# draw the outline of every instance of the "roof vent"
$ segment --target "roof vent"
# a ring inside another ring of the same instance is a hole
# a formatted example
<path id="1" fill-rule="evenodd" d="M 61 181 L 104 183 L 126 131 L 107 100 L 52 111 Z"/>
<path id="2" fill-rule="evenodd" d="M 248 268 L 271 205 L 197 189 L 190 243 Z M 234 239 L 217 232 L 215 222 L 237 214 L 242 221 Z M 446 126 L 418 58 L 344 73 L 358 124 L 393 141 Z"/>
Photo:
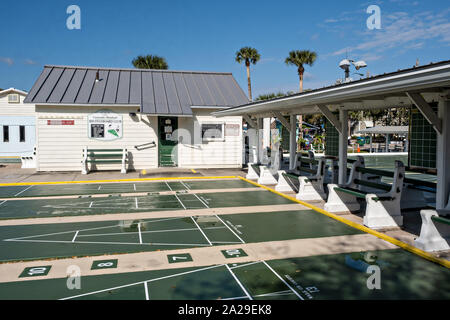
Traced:
<path id="1" fill-rule="evenodd" d="M 96 72 L 96 77 L 95 81 L 96 83 L 99 82 L 100 78 L 99 80 L 99 71 Z"/>

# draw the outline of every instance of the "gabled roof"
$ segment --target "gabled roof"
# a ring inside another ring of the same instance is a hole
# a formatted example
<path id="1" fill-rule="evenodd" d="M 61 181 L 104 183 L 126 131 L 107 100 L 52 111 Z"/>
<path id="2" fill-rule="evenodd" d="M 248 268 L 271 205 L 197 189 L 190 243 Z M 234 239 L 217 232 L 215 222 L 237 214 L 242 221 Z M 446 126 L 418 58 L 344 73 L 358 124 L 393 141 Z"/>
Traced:
<path id="1" fill-rule="evenodd" d="M 149 114 L 180 115 L 192 115 L 191 107 L 216 107 L 227 108 L 248 103 L 248 99 L 233 77 L 231 73 L 138 69 L 127 69 L 46 65 L 24 101 L 26 103 L 60 105 L 103 105 L 108 106 L 121 105 L 140 106 L 142 113 Z M 97 73 L 99 78 L 96 82 Z"/>
<path id="2" fill-rule="evenodd" d="M 8 94 L 11 93 L 18 93 L 22 95 L 27 95 L 27 92 L 17 89 L 11 87 L 11 88 L 3 90 L 0 91 L 0 95 Z"/>

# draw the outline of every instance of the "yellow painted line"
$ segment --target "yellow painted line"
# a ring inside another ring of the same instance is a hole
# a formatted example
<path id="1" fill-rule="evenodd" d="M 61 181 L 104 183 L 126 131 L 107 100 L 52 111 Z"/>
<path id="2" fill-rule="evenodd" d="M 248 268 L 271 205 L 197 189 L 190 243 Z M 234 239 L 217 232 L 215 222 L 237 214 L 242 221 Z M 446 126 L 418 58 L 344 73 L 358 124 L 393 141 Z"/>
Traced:
<path id="1" fill-rule="evenodd" d="M 203 176 L 201 177 L 164 177 L 146 178 L 124 179 L 99 180 L 77 181 L 67 181 L 45 182 L 31 182 L 9 183 L 0 183 L 0 186 L 17 186 L 40 185 L 50 185 L 57 184 L 55 185 L 64 184 L 80 184 L 99 183 L 122 182 L 130 182 L 149 181 L 172 180 L 191 180 L 196 179 L 200 180 L 205 179 L 203 180 L 212 179 L 228 179 L 237 178 L 237 176 Z"/>
<path id="2" fill-rule="evenodd" d="M 197 173 L 197 171 L 193 169 L 190 170 L 194 173 Z"/>
<path id="3" fill-rule="evenodd" d="M 242 177 L 238 176 L 238 178 L 254 185 L 262 188 L 297 203 L 310 208 L 313 210 L 352 227 L 362 231 L 373 235 L 381 239 L 391 243 L 399 247 L 419 256 L 428 260 L 439 264 L 447 268 L 450 268 L 450 261 L 444 259 L 438 258 L 431 254 L 399 240 L 382 233 L 369 228 L 334 214 L 312 205 L 308 203 L 287 195 L 265 186 L 259 184 Z"/>
<path id="4" fill-rule="evenodd" d="M 1 159 L 20 159 L 20 156 L 0 156 Z"/>

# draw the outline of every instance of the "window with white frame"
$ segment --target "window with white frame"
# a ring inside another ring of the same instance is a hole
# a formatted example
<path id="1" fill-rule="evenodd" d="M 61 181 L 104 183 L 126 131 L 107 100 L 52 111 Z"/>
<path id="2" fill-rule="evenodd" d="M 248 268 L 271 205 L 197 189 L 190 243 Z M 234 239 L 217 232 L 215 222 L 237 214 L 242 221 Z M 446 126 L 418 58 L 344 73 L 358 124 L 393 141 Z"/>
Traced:
<path id="1" fill-rule="evenodd" d="M 15 94 L 8 94 L 8 103 L 17 103 L 21 102 L 19 100 L 19 94 L 13 93 Z"/>
<path id="2" fill-rule="evenodd" d="M 224 125 L 223 123 L 219 123 L 215 122 L 217 123 L 202 123 L 201 126 L 201 131 L 202 141 L 224 141 Z"/>

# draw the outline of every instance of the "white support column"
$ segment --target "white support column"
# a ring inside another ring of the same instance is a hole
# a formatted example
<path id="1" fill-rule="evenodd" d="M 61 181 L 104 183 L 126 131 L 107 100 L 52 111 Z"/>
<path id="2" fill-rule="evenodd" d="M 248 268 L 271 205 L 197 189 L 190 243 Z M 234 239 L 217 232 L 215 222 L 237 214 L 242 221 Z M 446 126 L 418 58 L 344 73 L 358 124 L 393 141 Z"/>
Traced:
<path id="1" fill-rule="evenodd" d="M 297 145 L 296 140 L 296 115 L 290 115 L 290 125 L 289 146 L 289 169 L 292 170 L 294 169 Z"/>
<path id="2" fill-rule="evenodd" d="M 257 163 L 261 163 L 261 162 L 263 158 L 263 135 L 264 131 L 263 124 L 263 118 L 257 118 L 257 125 L 256 140 L 257 138 L 256 144 L 257 148 L 256 146 Z"/>
<path id="3" fill-rule="evenodd" d="M 373 134 L 370 134 L 370 153 L 374 152 L 373 151 Z"/>
<path id="4" fill-rule="evenodd" d="M 385 152 L 388 153 L 389 151 L 389 147 L 388 149 L 389 143 L 389 134 L 385 134 Z"/>
<path id="5" fill-rule="evenodd" d="M 341 130 L 339 133 L 339 175 L 338 184 L 342 184 L 346 183 L 347 177 L 347 156 L 348 134 L 348 110 L 339 109 L 339 121 L 341 125 Z"/>
<path id="6" fill-rule="evenodd" d="M 440 98 L 438 106 L 438 115 L 441 125 L 441 133 L 437 132 L 437 151 L 436 156 L 437 164 L 437 182 L 436 205 L 436 209 L 443 209 L 446 205 L 449 198 L 450 186 L 450 161 L 447 160 L 450 159 L 450 101 L 445 98 Z"/>

